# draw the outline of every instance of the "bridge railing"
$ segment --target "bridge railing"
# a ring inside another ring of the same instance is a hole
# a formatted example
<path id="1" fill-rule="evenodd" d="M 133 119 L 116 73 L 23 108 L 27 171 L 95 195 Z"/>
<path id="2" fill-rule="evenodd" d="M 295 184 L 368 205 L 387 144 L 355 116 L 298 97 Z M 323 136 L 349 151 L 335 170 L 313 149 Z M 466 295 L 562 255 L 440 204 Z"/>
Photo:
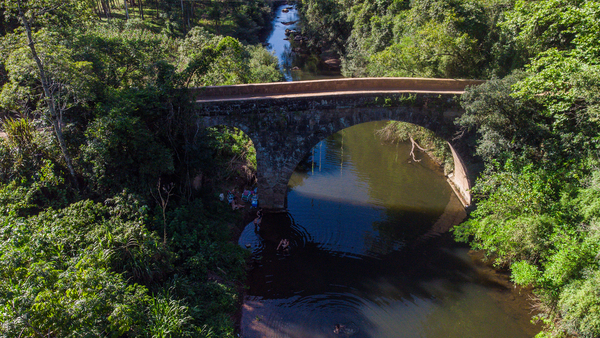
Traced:
<path id="1" fill-rule="evenodd" d="M 390 91 L 446 93 L 462 93 L 467 86 L 478 85 L 485 81 L 480 80 L 416 78 L 345 78 L 339 79 L 284 82 L 249 84 L 222 86 L 206 86 L 192 89 L 194 97 L 199 101 L 219 99 L 231 97 L 248 97 L 275 96 L 300 94 L 341 92 Z"/>

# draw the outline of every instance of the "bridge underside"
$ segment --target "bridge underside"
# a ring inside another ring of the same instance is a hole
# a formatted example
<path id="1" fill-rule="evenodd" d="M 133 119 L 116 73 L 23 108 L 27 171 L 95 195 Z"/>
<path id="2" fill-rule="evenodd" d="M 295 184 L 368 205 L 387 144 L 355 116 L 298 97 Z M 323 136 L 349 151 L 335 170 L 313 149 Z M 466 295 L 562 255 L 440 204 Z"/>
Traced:
<path id="1" fill-rule="evenodd" d="M 327 137 L 341 130 L 361 123 L 384 120 L 392 120 L 412 123 L 429 129 L 446 140 L 450 140 L 456 129 L 452 121 L 463 113 L 454 94 L 406 93 L 363 93 L 352 95 L 303 96 L 299 97 L 271 98 L 202 102 L 197 103 L 197 127 L 201 128 L 219 125 L 226 125 L 236 127 L 244 131 L 253 141 L 257 152 L 257 173 L 260 205 L 264 208 L 275 210 L 285 209 L 288 182 L 297 165 L 315 145 Z M 449 178 L 464 205 L 470 204 L 470 181 L 461 159 L 460 148 L 450 142 L 455 160 L 455 171 Z"/>

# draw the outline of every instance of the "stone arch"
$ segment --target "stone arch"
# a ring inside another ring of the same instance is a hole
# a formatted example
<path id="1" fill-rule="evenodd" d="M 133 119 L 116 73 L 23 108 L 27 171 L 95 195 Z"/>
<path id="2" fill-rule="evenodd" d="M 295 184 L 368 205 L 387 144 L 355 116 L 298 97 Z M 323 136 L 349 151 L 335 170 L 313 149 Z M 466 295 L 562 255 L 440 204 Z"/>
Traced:
<path id="1" fill-rule="evenodd" d="M 463 113 L 454 94 L 417 93 L 413 94 L 397 93 L 364 93 L 323 96 L 292 96 L 280 98 L 248 99 L 203 102 L 198 104 L 197 128 L 221 124 L 236 127 L 245 132 L 253 140 L 257 154 L 257 173 L 260 203 L 264 208 L 273 210 L 284 209 L 288 182 L 299 161 L 319 142 L 334 133 L 360 123 L 385 120 L 392 120 L 411 123 L 427 128 L 447 140 L 451 139 L 456 129 L 452 121 Z M 455 148 L 450 141 L 455 162 L 461 169 L 456 171 L 449 181 L 465 206 L 470 204 L 470 183 L 467 171 L 461 159 L 462 155 L 457 149 L 468 151 L 463 147 Z"/>
<path id="2" fill-rule="evenodd" d="M 279 117 L 286 120 L 288 124 L 284 129 L 280 124 L 275 130 L 268 130 L 263 133 L 255 131 L 252 132 L 260 144 L 255 144 L 257 152 L 257 176 L 262 205 L 266 208 L 273 209 L 286 209 L 287 186 L 292 174 L 301 160 L 308 154 L 313 147 L 326 138 L 340 131 L 358 124 L 377 121 L 396 121 L 412 123 L 430 129 L 439 136 L 447 138 L 438 131 L 442 128 L 437 122 L 423 115 L 407 113 L 401 109 L 371 108 L 369 109 L 339 109 L 334 112 L 330 111 L 308 111 L 298 116 L 292 113 Z M 467 175 L 467 170 L 459 154 L 449 141 L 455 165 L 455 171 L 449 177 L 449 182 L 465 206 L 470 204 L 470 181 Z"/>

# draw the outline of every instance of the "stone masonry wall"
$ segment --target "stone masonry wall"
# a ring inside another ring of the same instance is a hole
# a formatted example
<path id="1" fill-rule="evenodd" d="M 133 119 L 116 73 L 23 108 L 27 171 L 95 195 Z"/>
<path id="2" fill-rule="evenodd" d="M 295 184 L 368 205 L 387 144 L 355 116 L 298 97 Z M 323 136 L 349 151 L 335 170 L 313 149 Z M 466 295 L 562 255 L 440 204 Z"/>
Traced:
<path id="1" fill-rule="evenodd" d="M 331 134 L 360 123 L 383 120 L 392 120 L 412 123 L 430 129 L 443 138 L 450 141 L 455 131 L 453 120 L 463 112 L 455 99 L 457 95 L 421 93 L 403 94 L 378 92 L 344 95 L 310 96 L 288 97 L 253 100 L 197 102 L 197 128 L 203 128 L 222 124 L 242 129 L 252 140 L 256 149 L 258 166 L 257 171 L 259 195 L 261 206 L 268 209 L 286 209 L 285 200 L 288 181 L 297 165 L 316 144 Z M 470 201 L 470 182 L 467 173 L 460 160 L 461 154 L 455 153 L 455 169 L 452 179 L 463 201 Z"/>

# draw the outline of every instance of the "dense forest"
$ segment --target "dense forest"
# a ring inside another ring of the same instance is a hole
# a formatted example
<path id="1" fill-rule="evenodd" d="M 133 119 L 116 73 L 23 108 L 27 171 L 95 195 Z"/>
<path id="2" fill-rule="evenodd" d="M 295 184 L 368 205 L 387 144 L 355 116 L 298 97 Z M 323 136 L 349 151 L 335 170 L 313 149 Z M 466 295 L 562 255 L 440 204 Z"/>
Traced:
<path id="1" fill-rule="evenodd" d="M 509 268 L 515 283 L 533 287 L 536 297 L 533 301 L 534 319 L 543 322 L 545 330 L 538 337 L 600 337 L 600 162 L 600 2 L 580 0 L 513 1 L 509 0 L 379 0 L 302 0 L 300 6 L 304 17 L 303 34 L 310 36 L 313 49 L 333 48 L 342 59 L 342 73 L 346 76 L 386 76 L 480 78 L 490 80 L 485 84 L 468 90 L 461 100 L 466 113 L 455 122 L 462 130 L 458 136 L 472 141 L 473 151 L 485 165 L 473 189 L 476 200 L 476 209 L 467 221 L 454 229 L 456 238 L 486 252 L 499 268 Z M 393 127 L 402 135 L 421 134 L 409 127 Z"/>
<path id="2" fill-rule="evenodd" d="M 271 6 L 266 1 L 249 1 L 235 8 L 228 2 L 133 1 L 9 0 L 1 2 L 0 116 L 1 120 L 0 162 L 0 337 L 75 337 L 90 336 L 137 337 L 233 337 L 236 313 L 245 275 L 246 252 L 232 241 L 232 229 L 241 223 L 240 215 L 216 197 L 227 183 L 256 166 L 252 143 L 239 131 L 210 129 L 204 131 L 190 130 L 191 100 L 185 89 L 192 86 L 281 81 L 276 59 L 255 42 L 271 16 Z"/>
<path id="3" fill-rule="evenodd" d="M 217 193 L 240 176 L 250 176 L 256 162 L 250 140 L 236 130 L 190 130 L 191 101 L 186 89 L 195 86 L 282 81 L 276 58 L 257 43 L 272 17 L 272 1 L 106 0 L 0 0 L 0 8 L 0 246 L 0 337 L 77 337 L 81 336 L 148 337 L 234 337 L 234 319 L 245 274 L 246 252 L 230 240 L 241 215 L 217 200 Z M 456 123 L 484 166 L 473 189 L 477 204 L 468 221 L 453 229 L 456 238 L 486 252 L 499 268 L 510 269 L 514 283 L 534 287 L 534 318 L 545 325 L 539 337 L 600 337 L 600 2 L 581 0 L 303 0 L 296 2 L 303 17 L 299 27 L 312 51 L 332 50 L 341 57 L 344 77 L 388 76 L 477 78 L 490 80 L 485 84 L 468 90 L 461 100 L 466 112 Z M 402 127 L 397 131 L 417 137 L 431 137 Z"/>

